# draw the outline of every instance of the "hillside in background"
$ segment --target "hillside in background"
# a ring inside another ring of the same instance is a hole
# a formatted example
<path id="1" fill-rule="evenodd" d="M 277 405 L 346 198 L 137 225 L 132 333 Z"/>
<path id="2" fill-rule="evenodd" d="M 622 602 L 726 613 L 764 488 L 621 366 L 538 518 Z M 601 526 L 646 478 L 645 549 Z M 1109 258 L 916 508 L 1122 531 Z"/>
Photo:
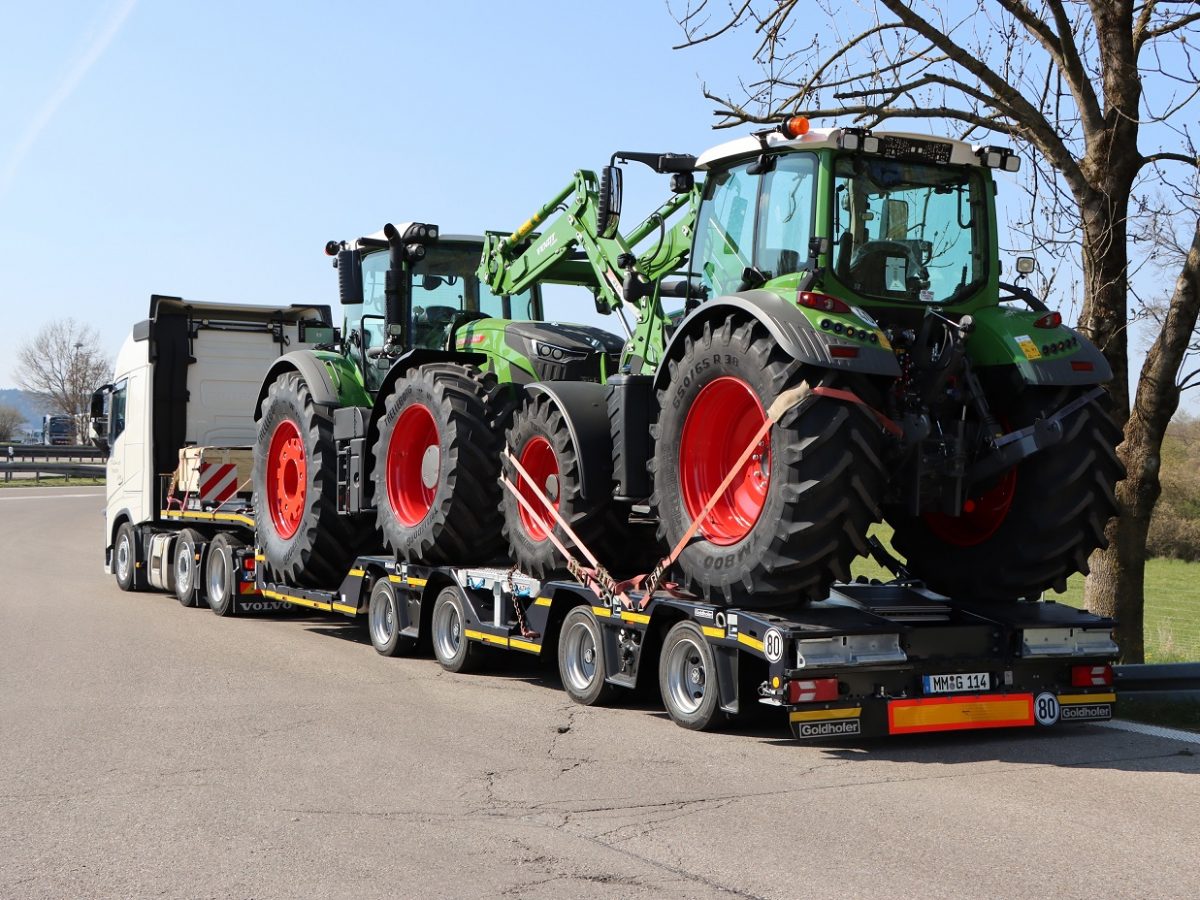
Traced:
<path id="1" fill-rule="evenodd" d="M 27 429 L 39 428 L 44 411 L 44 404 L 33 395 L 20 389 L 11 388 L 9 389 L 0 389 L 0 404 L 14 407 L 24 415 Z"/>

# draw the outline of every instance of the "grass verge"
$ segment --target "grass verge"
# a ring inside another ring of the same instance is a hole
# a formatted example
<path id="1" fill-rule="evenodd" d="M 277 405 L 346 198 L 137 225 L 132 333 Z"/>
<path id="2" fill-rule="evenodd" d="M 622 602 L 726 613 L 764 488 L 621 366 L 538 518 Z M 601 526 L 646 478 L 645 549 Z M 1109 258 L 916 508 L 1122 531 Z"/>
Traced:
<path id="1" fill-rule="evenodd" d="M 33 478 L 15 478 L 10 481 L 0 480 L 0 489 L 11 489 L 34 488 L 68 486 L 72 487 L 89 486 L 101 486 L 105 484 L 105 478 L 67 478 L 63 476 L 44 476 L 37 480 Z"/>

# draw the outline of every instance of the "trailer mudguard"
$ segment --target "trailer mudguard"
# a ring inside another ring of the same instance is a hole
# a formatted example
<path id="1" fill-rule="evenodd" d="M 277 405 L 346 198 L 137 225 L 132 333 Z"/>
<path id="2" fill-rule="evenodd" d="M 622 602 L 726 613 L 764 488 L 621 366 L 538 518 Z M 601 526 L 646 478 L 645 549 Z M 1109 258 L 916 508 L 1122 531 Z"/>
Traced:
<path id="1" fill-rule="evenodd" d="M 1072 386 L 1098 384 L 1109 381 L 1112 376 L 1111 367 L 1099 349 L 1080 333 L 1064 325 L 1045 327 L 1036 324 L 1046 316 L 1041 312 L 1002 306 L 982 309 L 972 314 L 976 326 L 968 342 L 968 355 L 978 371 L 989 367 L 1014 366 L 1024 384 L 1044 386 Z"/>
<path id="2" fill-rule="evenodd" d="M 563 414 L 573 444 L 579 454 L 581 473 L 580 495 L 584 498 L 609 496 L 612 490 L 611 476 L 612 470 L 610 427 L 608 413 L 606 386 L 598 383 L 556 381 L 532 383 L 525 388 L 528 393 L 546 395 Z"/>
<path id="3" fill-rule="evenodd" d="M 898 378 L 900 369 L 894 354 L 874 323 L 855 314 L 827 314 L 803 308 L 771 291 L 751 290 L 703 302 L 678 325 L 663 355 L 663 359 L 670 359 L 686 338 L 699 334 L 705 323 L 722 320 L 733 313 L 758 320 L 786 352 L 799 361 L 822 368 Z M 847 339 L 841 335 L 847 323 L 862 334 L 876 333 L 876 343 Z M 854 357 L 833 357 L 830 348 L 834 346 L 853 347 L 858 350 Z M 667 379 L 668 366 L 659 366 L 655 379 L 655 388 L 661 388 Z M 818 327 L 814 322 L 825 320 L 838 325 L 838 331 Z"/>

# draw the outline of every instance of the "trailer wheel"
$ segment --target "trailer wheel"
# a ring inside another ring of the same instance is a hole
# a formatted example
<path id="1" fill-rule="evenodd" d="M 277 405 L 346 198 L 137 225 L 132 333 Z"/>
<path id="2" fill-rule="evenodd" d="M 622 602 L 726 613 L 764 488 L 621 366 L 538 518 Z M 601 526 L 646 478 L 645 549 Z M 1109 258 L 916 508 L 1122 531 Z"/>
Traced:
<path id="1" fill-rule="evenodd" d="M 577 703 L 587 706 L 600 704 L 612 698 L 617 688 L 605 681 L 606 669 L 603 636 L 600 626 L 595 616 L 587 606 L 575 606 L 566 614 L 559 631 L 557 652 L 559 673 L 565 692 Z"/>
<path id="2" fill-rule="evenodd" d="M 206 557 L 205 576 L 206 594 L 208 605 L 217 616 L 225 617 L 233 615 L 235 608 L 235 600 L 238 590 L 238 571 L 235 550 L 244 547 L 243 542 L 225 533 L 219 533 L 208 546 Z"/>
<path id="3" fill-rule="evenodd" d="M 494 381 L 469 365 L 430 364 L 415 369 L 396 382 L 379 423 L 379 436 L 374 449 L 374 488 L 378 526 L 388 547 L 405 560 L 459 565 L 492 562 L 502 548 L 499 515 L 499 443 L 492 420 L 497 412 L 493 408 Z"/>
<path id="4" fill-rule="evenodd" d="M 255 514 L 258 537 L 270 571 L 289 584 L 325 584 L 339 582 L 349 564 L 362 549 L 365 527 L 360 517 L 338 515 L 336 456 L 331 420 L 315 409 L 309 388 L 297 372 L 285 372 L 272 383 L 263 402 L 254 456 L 253 475 Z"/>
<path id="5" fill-rule="evenodd" d="M 203 536 L 194 529 L 186 528 L 179 533 L 176 540 L 174 562 L 174 594 L 182 606 L 191 608 L 199 605 L 201 592 L 200 585 L 203 577 L 199 570 L 202 554 Z"/>
<path id="6" fill-rule="evenodd" d="M 1048 589 L 1062 592 L 1071 573 L 1088 571 L 1088 557 L 1095 548 L 1108 546 L 1104 531 L 1108 519 L 1117 513 L 1113 485 L 1124 476 L 1124 467 L 1114 452 L 1123 435 L 1099 401 L 1093 400 L 1064 421 L 1064 439 L 1002 474 L 991 487 L 969 500 L 972 506 L 957 518 L 937 513 L 914 517 L 903 511 L 888 511 L 888 519 L 894 526 L 893 547 L 905 558 L 908 569 L 935 591 L 990 600 L 1036 597 Z M 1082 389 L 1025 389 L 1002 415 L 1012 429 L 1028 426 L 1078 397 Z"/>
<path id="7" fill-rule="evenodd" d="M 818 396 L 784 414 L 700 526 L 699 535 L 684 548 L 677 562 L 684 588 L 715 602 L 762 608 L 824 598 L 833 581 L 848 579 L 850 561 L 867 552 L 866 531 L 881 516 L 878 506 L 886 476 L 880 456 L 881 430 L 863 407 Z M 654 435 L 652 508 L 659 517 L 659 535 L 669 547 L 677 544 L 763 424 L 770 404 L 783 392 L 827 374 L 803 365 L 786 353 L 759 322 L 729 318 L 704 325 L 701 333 L 686 339 L 681 355 L 667 362 L 668 379 L 658 394 L 660 412 Z"/>
<path id="8" fill-rule="evenodd" d="M 664 706 L 677 725 L 693 730 L 708 730 L 720 721 L 719 697 L 715 659 L 700 627 L 690 620 L 677 622 L 666 634 L 661 652 L 659 666 L 659 686 Z"/>
<path id="9" fill-rule="evenodd" d="M 125 522 L 118 529 L 113 551 L 113 569 L 116 581 L 122 591 L 140 591 L 145 589 L 145 576 L 137 564 L 138 550 L 138 532 L 131 523 Z"/>
<path id="10" fill-rule="evenodd" d="M 574 445 L 564 414 L 546 394 L 537 394 L 530 397 L 514 416 L 507 434 L 508 447 L 537 486 L 600 562 L 607 567 L 624 565 L 625 560 L 615 558 L 612 548 L 620 532 L 610 495 L 583 497 L 580 453 Z M 565 569 L 565 562 L 549 538 L 552 532 L 567 545 L 571 544 L 562 528 L 554 522 L 528 481 L 513 471 L 509 472 L 510 478 L 523 498 L 542 515 L 535 517 L 506 488 L 502 498 L 503 528 L 512 558 L 521 571 L 544 580 L 555 571 Z"/>
<path id="11" fill-rule="evenodd" d="M 397 594 L 395 587 L 386 576 L 382 576 L 375 582 L 370 595 L 368 619 L 370 637 L 373 645 L 377 652 L 385 656 L 396 656 L 410 653 L 417 642 L 411 637 L 401 633 L 408 626 L 407 612 Z"/>
<path id="12" fill-rule="evenodd" d="M 439 663 L 447 670 L 454 673 L 465 673 L 473 671 L 478 667 L 479 648 L 467 638 L 465 631 L 467 619 L 464 602 L 458 589 L 452 585 L 443 589 L 436 598 L 432 614 L 431 634 L 434 653 Z"/>

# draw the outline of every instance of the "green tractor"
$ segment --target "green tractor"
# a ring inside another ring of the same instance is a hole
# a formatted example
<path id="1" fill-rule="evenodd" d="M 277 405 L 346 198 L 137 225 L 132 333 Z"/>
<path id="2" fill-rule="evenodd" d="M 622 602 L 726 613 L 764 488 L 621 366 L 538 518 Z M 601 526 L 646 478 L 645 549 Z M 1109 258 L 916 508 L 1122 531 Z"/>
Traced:
<path id="1" fill-rule="evenodd" d="M 483 245 L 480 237 L 439 235 L 437 226 L 411 222 L 350 242 L 331 242 L 325 247 L 337 267 L 344 320 L 334 344 L 283 354 L 266 374 L 255 409 L 259 425 L 253 478 L 259 541 L 272 575 L 297 585 L 337 583 L 354 557 L 385 545 L 402 558 L 469 563 L 493 562 L 503 553 L 498 476 L 502 434 L 513 409 L 518 384 L 547 378 L 598 379 L 617 362 L 622 341 L 599 329 L 539 322 L 543 306 L 538 286 L 500 297 L 474 275 Z"/>
<path id="2" fill-rule="evenodd" d="M 718 602 L 770 606 L 823 597 L 832 581 L 848 578 L 851 559 L 867 552 L 870 525 L 886 517 L 911 574 L 943 593 L 984 598 L 1034 597 L 1086 569 L 1089 552 L 1102 545 L 1122 468 L 1114 452 L 1120 434 L 1104 410 L 1102 383 L 1112 374 L 1101 353 L 1022 286 L 1001 282 L 993 171 L 1016 171 L 1019 159 L 1008 150 L 947 139 L 849 128 L 812 130 L 800 116 L 776 128 L 721 145 L 700 156 L 617 153 L 670 176 L 673 198 L 623 238 L 619 232 L 620 168 L 581 173 L 512 236 L 489 234 L 479 275 L 498 296 L 550 281 L 590 286 L 602 311 L 637 310 L 616 369 L 594 383 L 529 383 L 507 438 L 516 490 L 505 496 L 504 527 L 515 561 L 537 575 L 562 562 L 548 542 L 549 522 L 514 499 L 543 494 L 567 521 L 601 521 L 614 498 L 655 520 L 662 548 L 674 548 L 671 572 L 682 588 Z M 611 540 L 597 553 L 606 564 L 628 559 L 629 543 Z M 682 297 L 683 313 L 663 312 L 670 297 Z M 1033 261 L 1020 260 L 1021 278 Z"/>

